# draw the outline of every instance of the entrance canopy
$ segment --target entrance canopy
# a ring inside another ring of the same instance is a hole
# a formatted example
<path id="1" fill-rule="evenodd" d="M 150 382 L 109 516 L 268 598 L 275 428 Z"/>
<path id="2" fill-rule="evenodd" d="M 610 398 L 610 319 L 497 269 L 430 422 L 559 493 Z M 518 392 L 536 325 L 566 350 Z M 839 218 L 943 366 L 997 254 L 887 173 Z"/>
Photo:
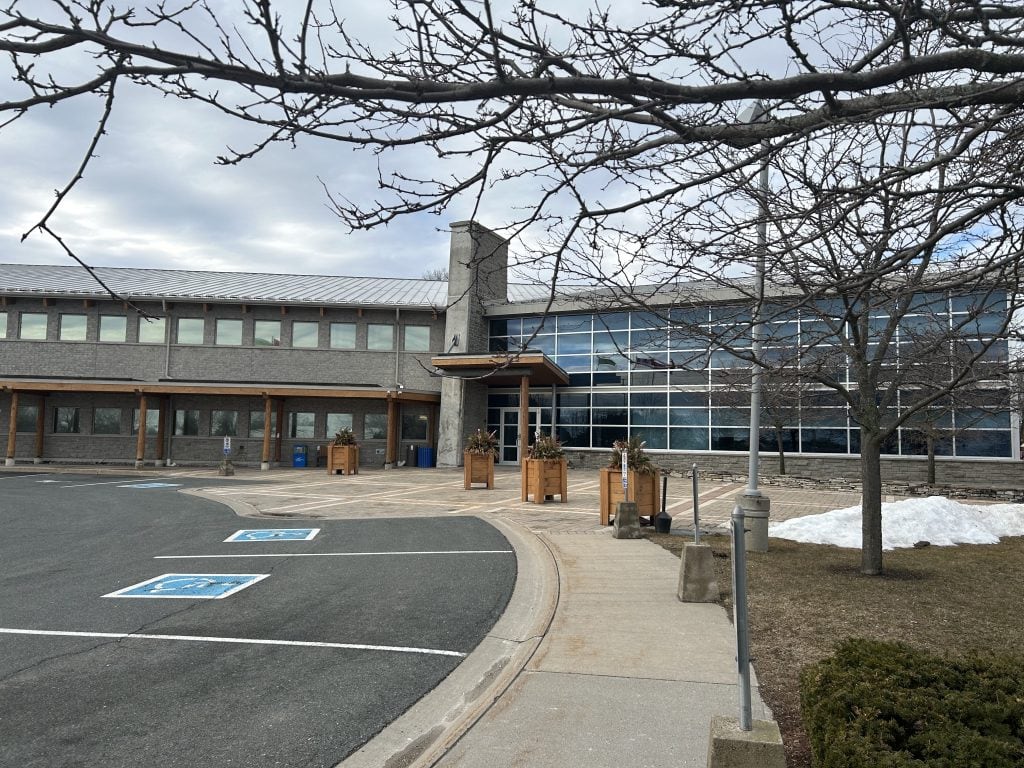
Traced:
<path id="1" fill-rule="evenodd" d="M 477 380 L 490 387 L 511 387 L 520 386 L 525 378 L 531 386 L 569 385 L 569 375 L 542 352 L 527 350 L 517 354 L 494 353 L 476 354 L 459 353 L 436 356 L 431 359 L 431 364 L 446 375 Z"/>

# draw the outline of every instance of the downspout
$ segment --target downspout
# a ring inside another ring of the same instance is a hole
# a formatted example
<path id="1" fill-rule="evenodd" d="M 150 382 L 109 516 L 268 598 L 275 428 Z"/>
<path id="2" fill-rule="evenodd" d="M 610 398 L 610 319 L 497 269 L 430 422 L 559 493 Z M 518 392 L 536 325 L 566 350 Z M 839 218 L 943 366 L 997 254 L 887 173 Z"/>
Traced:
<path id="1" fill-rule="evenodd" d="M 400 382 L 401 339 L 400 328 L 400 309 L 397 305 L 395 308 L 395 378 L 394 382 L 396 390 L 399 388 Z"/>
<path id="2" fill-rule="evenodd" d="M 170 319 L 167 314 L 167 304 L 166 299 L 162 301 L 162 308 L 164 312 L 165 326 L 165 379 L 170 379 L 170 358 L 171 354 L 170 335 Z"/>

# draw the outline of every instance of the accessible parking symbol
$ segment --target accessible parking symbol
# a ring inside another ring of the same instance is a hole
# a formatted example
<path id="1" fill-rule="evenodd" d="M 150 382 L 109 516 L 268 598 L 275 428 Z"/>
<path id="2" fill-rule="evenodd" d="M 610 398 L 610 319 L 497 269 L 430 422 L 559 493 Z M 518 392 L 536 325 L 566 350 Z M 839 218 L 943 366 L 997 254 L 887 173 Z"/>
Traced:
<path id="1" fill-rule="evenodd" d="M 268 577 L 270 574 L 194 574 L 173 573 L 162 575 L 105 595 L 103 597 L 136 598 L 223 599 Z"/>
<path id="2" fill-rule="evenodd" d="M 293 529 L 251 529 L 239 530 L 226 539 L 225 542 L 295 541 L 310 541 L 320 532 L 320 528 L 295 528 Z"/>

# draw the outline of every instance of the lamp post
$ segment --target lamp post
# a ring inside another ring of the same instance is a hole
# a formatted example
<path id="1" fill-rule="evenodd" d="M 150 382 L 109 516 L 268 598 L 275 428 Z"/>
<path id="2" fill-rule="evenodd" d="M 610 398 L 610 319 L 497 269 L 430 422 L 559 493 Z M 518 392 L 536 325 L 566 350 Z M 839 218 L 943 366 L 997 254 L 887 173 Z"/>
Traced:
<path id="1" fill-rule="evenodd" d="M 752 730 L 751 689 L 746 573 L 746 528 L 748 513 L 756 517 L 759 527 L 763 522 L 765 543 L 769 501 L 758 489 L 760 412 L 761 394 L 761 369 L 759 363 L 763 338 L 762 307 L 764 297 L 765 259 L 767 250 L 768 182 L 767 155 L 765 151 L 759 175 L 759 217 L 757 229 L 757 247 L 755 259 L 755 277 L 751 348 L 752 363 L 751 378 L 748 486 L 737 499 L 732 516 L 734 622 L 736 634 L 739 698 L 739 728 L 744 731 Z M 739 116 L 740 120 L 747 123 L 763 121 L 767 115 L 763 104 L 758 101 L 744 109 Z M 758 530 L 755 540 L 760 541 L 762 537 Z M 767 149 L 767 142 L 762 142 L 762 150 Z"/>

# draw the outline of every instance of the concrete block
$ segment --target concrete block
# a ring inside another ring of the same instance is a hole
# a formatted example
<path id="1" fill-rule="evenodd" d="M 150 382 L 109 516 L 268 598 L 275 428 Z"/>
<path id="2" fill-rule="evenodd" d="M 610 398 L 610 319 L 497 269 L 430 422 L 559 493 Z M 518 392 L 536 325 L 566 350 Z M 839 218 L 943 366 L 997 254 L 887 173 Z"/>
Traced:
<path id="1" fill-rule="evenodd" d="M 753 720 L 750 732 L 741 730 L 737 719 L 723 716 L 714 716 L 711 723 L 707 767 L 712 768 L 786 768 L 785 756 L 780 730 L 774 721 Z"/>
<path id="2" fill-rule="evenodd" d="M 717 602 L 720 596 L 714 571 L 712 550 L 709 545 L 686 543 L 683 549 L 680 566 L 677 594 L 679 600 L 685 602 Z"/>
<path id="3" fill-rule="evenodd" d="M 614 521 L 613 534 L 614 538 L 619 539 L 637 539 L 641 538 L 638 507 L 637 502 L 619 502 L 616 507 L 616 512 Z"/>
<path id="4" fill-rule="evenodd" d="M 231 476 L 235 475 L 235 471 L 232 460 L 228 459 L 225 459 L 220 462 L 218 474 L 222 476 Z"/>

